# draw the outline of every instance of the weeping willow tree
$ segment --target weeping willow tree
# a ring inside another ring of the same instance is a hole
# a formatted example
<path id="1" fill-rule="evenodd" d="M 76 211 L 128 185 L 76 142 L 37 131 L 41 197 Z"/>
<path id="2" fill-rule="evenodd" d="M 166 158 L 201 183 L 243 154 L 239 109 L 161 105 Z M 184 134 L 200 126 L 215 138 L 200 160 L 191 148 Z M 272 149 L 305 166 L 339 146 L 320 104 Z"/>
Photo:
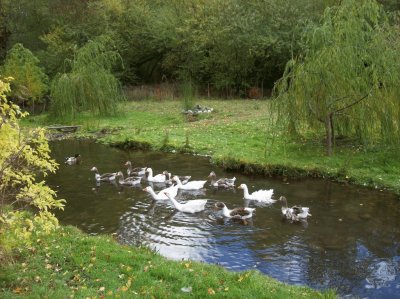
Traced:
<path id="1" fill-rule="evenodd" d="M 111 115 L 116 113 L 118 104 L 123 98 L 119 81 L 112 73 L 112 68 L 120 58 L 116 51 L 108 50 L 107 41 L 105 38 L 94 41 L 89 41 L 85 46 L 78 50 L 73 61 L 71 63 L 71 72 L 57 75 L 53 82 L 51 90 L 52 104 L 52 116 L 58 119 L 74 119 L 77 113 L 83 111 L 89 111 L 95 115 Z"/>
<path id="2" fill-rule="evenodd" d="M 292 133 L 300 134 L 306 130 L 325 130 L 327 154 L 332 155 L 336 135 L 355 137 L 364 143 L 374 143 L 378 142 L 393 143 L 400 142 L 399 126 L 400 116 L 400 62 L 399 31 L 390 25 L 383 8 L 373 0 L 345 0 L 338 6 L 328 8 L 323 15 L 322 24 L 311 29 L 304 36 L 304 50 L 302 55 L 289 61 L 283 76 L 276 84 L 275 115 L 280 123 Z"/>

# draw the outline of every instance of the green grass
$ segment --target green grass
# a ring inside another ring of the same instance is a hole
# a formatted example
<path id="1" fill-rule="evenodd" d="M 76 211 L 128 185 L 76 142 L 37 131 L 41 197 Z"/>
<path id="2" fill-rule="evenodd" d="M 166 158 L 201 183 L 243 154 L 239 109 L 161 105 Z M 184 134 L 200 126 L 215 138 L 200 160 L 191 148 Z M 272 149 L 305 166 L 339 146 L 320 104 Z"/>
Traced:
<path id="1" fill-rule="evenodd" d="M 142 143 L 155 150 L 165 149 L 183 151 L 190 151 L 211 156 L 215 162 L 227 168 L 234 168 L 246 171 L 264 173 L 269 175 L 322 177 L 381 189 L 386 188 L 400 194 L 400 151 L 396 148 L 383 147 L 367 148 L 349 142 L 340 144 L 336 147 L 334 156 L 330 157 L 326 156 L 322 132 L 319 136 L 311 135 L 301 140 L 290 140 L 284 136 L 273 136 L 267 133 L 267 129 L 270 101 L 266 100 L 196 100 L 196 104 L 215 108 L 213 113 L 199 116 L 196 121 L 188 122 L 182 113 L 182 104 L 179 100 L 163 101 L 140 101 L 124 103 L 119 116 L 95 118 L 85 114 L 81 115 L 76 119 L 75 124 L 81 124 L 83 129 L 78 135 L 95 138 L 110 145 L 129 146 Z M 24 119 L 25 126 L 46 125 L 46 115 Z M 99 134 L 99 132 L 111 132 L 108 134 Z"/>
<path id="2" fill-rule="evenodd" d="M 236 272 L 229 272 L 218 266 L 188 261 L 174 261 L 168 260 L 146 248 L 137 248 L 119 245 L 109 236 L 103 236 L 95 237 L 84 234 L 72 227 L 65 227 L 50 235 L 36 239 L 31 246 L 16 251 L 15 262 L 7 265 L 0 265 L 0 298 L 166 298 L 204 298 L 208 297 L 225 298 L 336 298 L 334 291 L 318 292 L 306 287 L 290 286 L 279 282 L 256 271 Z M 185 293 L 181 289 L 190 287 L 192 291 Z"/>

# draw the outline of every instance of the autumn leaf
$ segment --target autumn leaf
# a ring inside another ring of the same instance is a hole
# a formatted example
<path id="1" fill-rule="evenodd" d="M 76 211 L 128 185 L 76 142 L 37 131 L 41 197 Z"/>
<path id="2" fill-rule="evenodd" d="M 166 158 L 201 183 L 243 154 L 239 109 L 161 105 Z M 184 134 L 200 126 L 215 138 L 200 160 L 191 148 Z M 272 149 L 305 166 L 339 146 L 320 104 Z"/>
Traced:
<path id="1" fill-rule="evenodd" d="M 22 293 L 23 292 L 23 288 L 19 287 L 15 288 L 13 291 L 13 293 L 18 294 Z"/>
<path id="2" fill-rule="evenodd" d="M 215 295 L 215 292 L 212 288 L 208 288 L 208 294 L 211 295 Z"/>

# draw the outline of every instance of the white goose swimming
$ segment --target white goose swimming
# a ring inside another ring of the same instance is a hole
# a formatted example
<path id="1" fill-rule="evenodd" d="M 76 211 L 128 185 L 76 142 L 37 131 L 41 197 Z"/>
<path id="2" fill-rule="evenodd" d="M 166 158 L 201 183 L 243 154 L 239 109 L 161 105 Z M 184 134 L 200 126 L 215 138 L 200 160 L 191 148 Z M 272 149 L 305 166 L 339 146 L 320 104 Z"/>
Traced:
<path id="1" fill-rule="evenodd" d="M 132 165 L 131 161 L 128 161 L 124 164 L 127 168 L 127 175 L 130 176 L 143 176 L 145 175 L 146 167 L 140 167 L 132 168 Z"/>
<path id="2" fill-rule="evenodd" d="M 178 188 L 184 190 L 197 190 L 202 189 L 207 181 L 206 180 L 198 181 L 189 181 L 184 185 L 183 185 L 178 176 L 174 176 L 173 179 L 177 184 Z"/>
<path id="3" fill-rule="evenodd" d="M 299 221 L 303 219 L 305 219 L 309 216 L 313 216 L 309 213 L 309 209 L 308 207 L 294 206 L 290 208 L 287 206 L 287 202 L 286 197 L 282 196 L 278 199 L 283 202 L 284 205 L 281 207 L 282 215 L 287 219 L 293 221 Z"/>
<path id="4" fill-rule="evenodd" d="M 223 216 L 228 218 L 239 219 L 247 219 L 252 217 L 253 213 L 255 210 L 255 208 L 241 207 L 235 208 L 231 210 L 227 208 L 225 204 L 222 202 L 217 202 L 215 205 L 216 208 L 223 211 L 222 212 Z"/>
<path id="5" fill-rule="evenodd" d="M 176 196 L 178 192 L 178 188 L 177 186 L 173 186 L 166 188 L 162 190 L 157 193 L 154 191 L 152 187 L 149 186 L 145 188 L 144 187 L 143 191 L 147 192 L 151 195 L 154 200 L 168 200 L 168 198 L 165 194 L 165 192 L 169 193 L 172 197 L 176 197 Z"/>
<path id="6" fill-rule="evenodd" d="M 91 171 L 95 172 L 95 178 L 97 182 L 104 181 L 114 181 L 116 178 L 116 174 L 118 173 L 108 173 L 100 174 L 97 168 L 92 166 Z"/>
<path id="7" fill-rule="evenodd" d="M 129 186 L 133 186 L 139 184 L 142 178 L 140 177 L 130 177 L 124 178 L 123 174 L 120 170 L 118 173 L 117 171 L 116 177 L 118 178 L 118 182 L 120 185 Z"/>
<path id="8" fill-rule="evenodd" d="M 273 191 L 273 189 L 266 190 L 262 190 L 254 191 L 253 193 L 249 194 L 248 188 L 246 184 L 242 184 L 237 188 L 242 189 L 243 189 L 244 193 L 244 198 L 248 200 L 254 200 L 259 202 L 268 203 L 268 204 L 276 202 L 276 200 L 272 199 Z"/>
<path id="9" fill-rule="evenodd" d="M 230 178 L 232 179 L 226 178 L 221 178 L 217 180 L 216 177 L 216 175 L 214 171 L 212 171 L 209 175 L 208 177 L 211 179 L 211 186 L 216 187 L 223 187 L 225 188 L 234 187 L 236 177 Z"/>
<path id="10" fill-rule="evenodd" d="M 160 183 L 165 183 L 166 179 L 165 175 L 163 174 L 158 174 L 155 176 L 153 176 L 153 172 L 152 168 L 146 168 L 146 172 L 148 173 L 147 179 L 149 182 Z"/>
<path id="11" fill-rule="evenodd" d="M 173 204 L 176 209 L 182 212 L 189 213 L 196 213 L 204 210 L 207 202 L 207 200 L 203 199 L 192 200 L 188 201 L 185 203 L 180 203 L 173 197 L 167 192 L 163 192 L 169 199 Z"/>

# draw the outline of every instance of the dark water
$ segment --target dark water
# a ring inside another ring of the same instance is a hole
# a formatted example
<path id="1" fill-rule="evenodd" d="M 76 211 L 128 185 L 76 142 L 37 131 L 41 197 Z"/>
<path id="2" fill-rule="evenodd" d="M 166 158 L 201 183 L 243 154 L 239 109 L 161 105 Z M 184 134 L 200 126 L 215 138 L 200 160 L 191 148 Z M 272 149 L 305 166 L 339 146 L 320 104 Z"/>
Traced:
<path id="1" fill-rule="evenodd" d="M 59 197 L 67 200 L 65 211 L 57 214 L 62 223 L 74 225 L 91 234 L 116 233 L 121 241 L 130 244 L 144 242 L 165 256 L 174 259 L 189 259 L 221 264 L 231 270 L 257 269 L 281 281 L 292 284 L 305 285 L 318 289 L 337 288 L 340 295 L 370 298 L 400 298 L 400 202 L 394 195 L 368 189 L 342 185 L 320 180 L 304 180 L 284 182 L 276 179 L 244 176 L 239 173 L 228 173 L 211 165 L 207 158 L 186 155 L 145 152 L 127 152 L 86 141 L 61 141 L 52 143 L 53 157 L 61 164 L 58 173 L 48 178 L 49 184 L 57 190 Z M 156 174 L 168 170 L 179 175 L 191 175 L 193 179 L 205 179 L 212 169 L 218 176 L 237 177 L 237 184 L 246 183 L 251 191 L 274 188 L 275 199 L 284 194 L 290 205 L 299 204 L 310 207 L 312 216 L 307 223 L 294 224 L 281 220 L 279 202 L 267 207 L 256 206 L 256 215 L 247 224 L 219 219 L 212 208 L 216 201 L 223 201 L 231 208 L 245 205 L 242 190 L 214 190 L 207 186 L 203 194 L 181 193 L 180 199 L 205 198 L 209 199 L 205 212 L 192 215 L 174 211 L 172 205 L 167 202 L 155 202 L 141 189 L 148 185 L 144 183 L 139 187 L 123 188 L 107 183 L 96 186 L 93 173 L 88 170 L 93 166 L 97 166 L 100 172 L 126 171 L 123 163 L 131 159 L 133 166 L 151 166 Z M 84 159 L 80 165 L 69 166 L 62 163 L 65 157 L 79 152 Z"/>

